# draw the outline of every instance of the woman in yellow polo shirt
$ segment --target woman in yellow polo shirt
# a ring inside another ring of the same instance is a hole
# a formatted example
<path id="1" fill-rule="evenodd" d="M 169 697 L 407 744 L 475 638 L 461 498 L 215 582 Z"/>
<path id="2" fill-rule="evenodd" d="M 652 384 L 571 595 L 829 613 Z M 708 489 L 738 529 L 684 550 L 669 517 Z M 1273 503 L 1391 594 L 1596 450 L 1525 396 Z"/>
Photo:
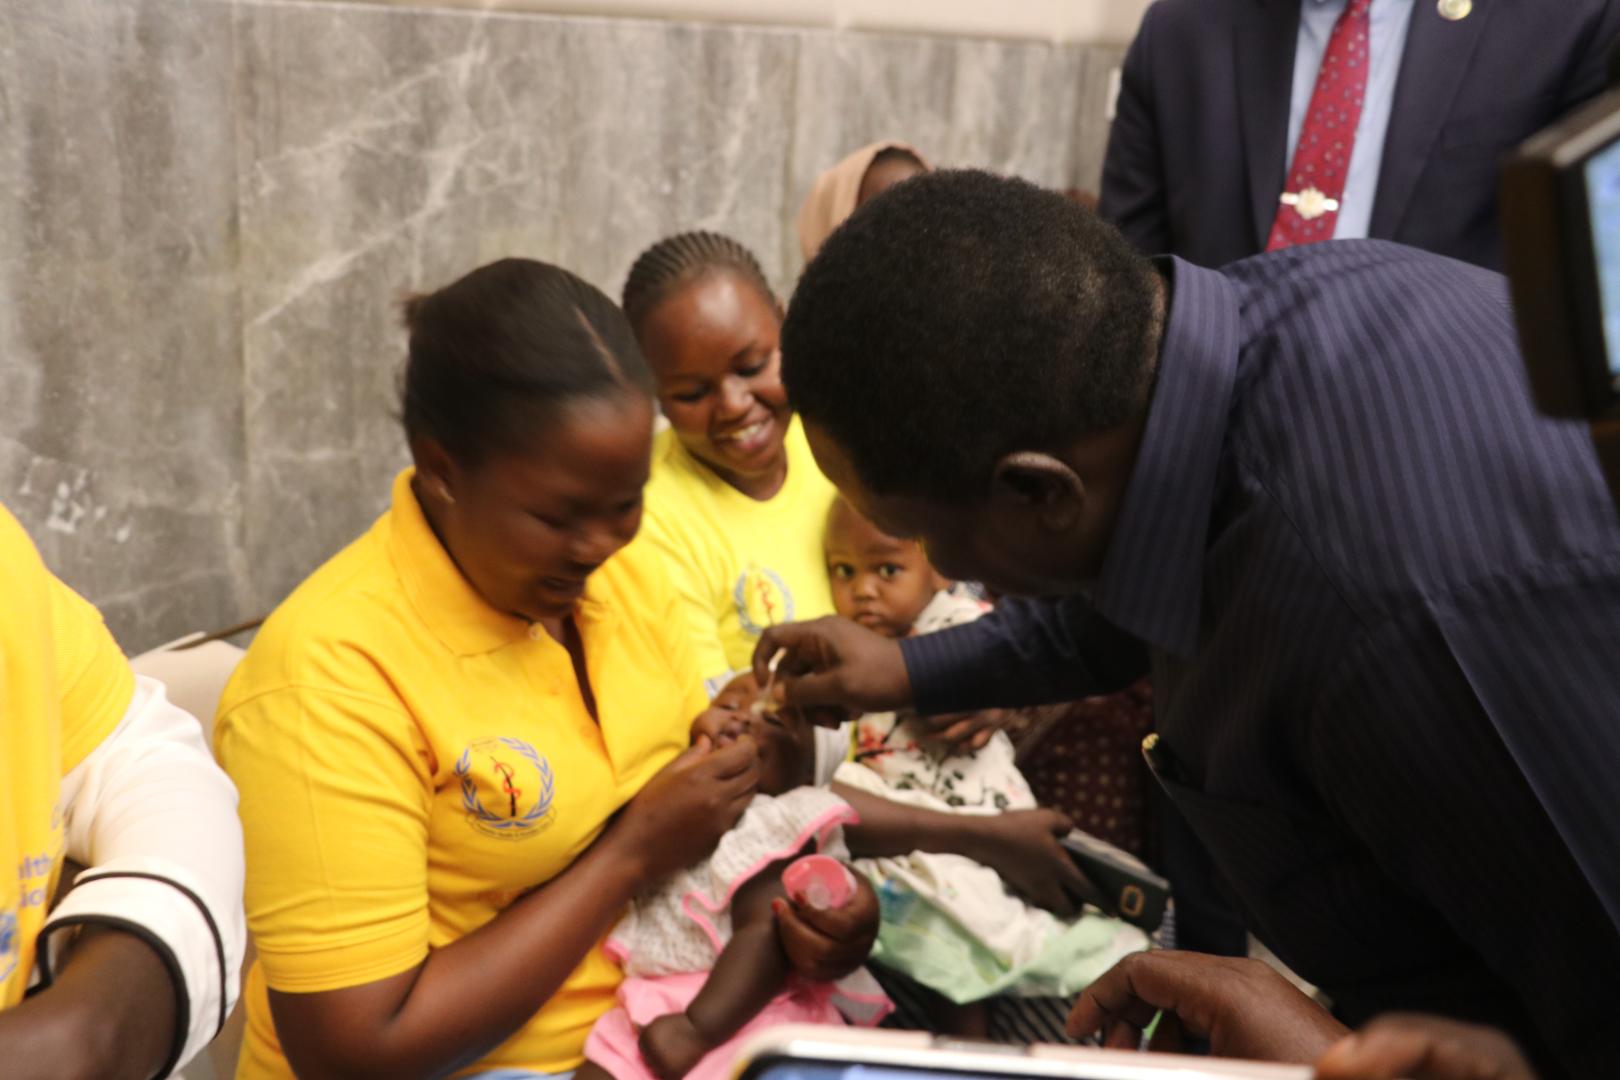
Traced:
<path id="1" fill-rule="evenodd" d="M 369 531 L 308 578 L 268 620 L 227 689 L 220 707 L 218 753 L 240 788 L 250 870 L 246 903 L 260 958 L 247 986 L 249 1021 L 240 1076 L 557 1075 L 577 1066 L 590 1025 L 610 1007 L 620 973 L 596 945 L 634 892 L 705 855 L 752 797 L 756 776 L 752 743 L 688 746 L 690 724 L 708 701 L 659 553 L 633 540 L 639 524 L 653 425 L 650 378 L 623 317 L 607 297 L 562 269 L 508 258 L 411 303 L 403 417 L 415 464 L 395 480 L 392 506 Z"/>
<path id="2" fill-rule="evenodd" d="M 11 1080 L 60 1080 L 65 1077 L 140 1080 L 177 1071 L 217 1035 L 234 1001 L 245 937 L 241 911 L 242 843 L 235 816 L 236 792 L 211 758 L 196 719 L 168 701 L 161 681 L 135 674 L 95 608 L 50 572 L 18 521 L 0 505 L 0 1074 Z M 57 894 L 68 859 L 84 864 L 64 897 Z"/>
<path id="3" fill-rule="evenodd" d="M 749 668 L 759 635 L 770 625 L 834 614 L 823 544 L 825 525 L 837 491 L 819 470 L 781 382 L 779 341 L 782 311 L 755 257 L 735 239 L 709 232 L 686 232 L 661 240 L 636 259 L 623 290 L 623 308 L 655 377 L 659 403 L 671 426 L 655 442 L 643 533 L 665 556 L 710 694 L 717 692 L 733 671 Z M 863 855 L 932 851 L 966 855 L 994 868 L 1007 883 L 1035 902 L 1065 915 L 1076 909 L 1073 864 L 1056 839 L 1073 827 L 1066 816 L 1048 808 L 974 817 L 931 813 L 842 786 L 837 791 L 858 810 L 862 824 L 849 832 L 851 847 Z M 935 718 L 943 740 L 988 739 L 993 716 Z"/>
<path id="4" fill-rule="evenodd" d="M 622 293 L 625 313 L 656 376 L 659 403 L 671 426 L 655 442 L 644 532 L 671 562 L 673 578 L 692 635 L 699 665 L 712 695 L 732 672 L 748 668 L 755 643 L 765 626 L 833 614 L 821 534 L 836 491 L 818 469 L 780 381 L 778 342 L 782 312 L 755 258 L 738 241 L 711 232 L 688 232 L 661 241 L 637 258 Z"/>

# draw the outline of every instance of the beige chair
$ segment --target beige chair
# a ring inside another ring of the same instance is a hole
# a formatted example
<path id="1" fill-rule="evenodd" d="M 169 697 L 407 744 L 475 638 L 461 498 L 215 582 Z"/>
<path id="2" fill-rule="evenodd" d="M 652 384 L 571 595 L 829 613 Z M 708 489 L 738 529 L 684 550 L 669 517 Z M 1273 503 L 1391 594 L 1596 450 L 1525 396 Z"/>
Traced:
<path id="1" fill-rule="evenodd" d="M 211 748 L 215 713 L 226 683 L 245 651 L 229 643 L 196 633 L 132 658 L 131 665 L 137 673 L 158 679 L 166 684 L 169 699 L 200 720 Z M 234 1076 L 245 1025 L 244 1009 L 238 1002 L 220 1035 L 177 1076 L 182 1080 L 225 1080 Z M 244 976 L 255 954 L 249 938 L 242 968 Z"/>

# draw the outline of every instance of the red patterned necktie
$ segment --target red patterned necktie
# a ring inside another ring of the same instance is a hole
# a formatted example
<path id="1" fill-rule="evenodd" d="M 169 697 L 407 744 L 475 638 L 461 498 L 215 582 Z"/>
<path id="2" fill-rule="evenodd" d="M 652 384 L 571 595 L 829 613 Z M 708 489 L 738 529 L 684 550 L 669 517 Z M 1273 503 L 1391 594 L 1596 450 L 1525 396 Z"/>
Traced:
<path id="1" fill-rule="evenodd" d="M 1289 169 L 1287 182 L 1267 244 L 1268 251 L 1332 238 L 1365 95 L 1369 66 L 1369 10 L 1372 0 L 1350 0 L 1331 33 Z"/>

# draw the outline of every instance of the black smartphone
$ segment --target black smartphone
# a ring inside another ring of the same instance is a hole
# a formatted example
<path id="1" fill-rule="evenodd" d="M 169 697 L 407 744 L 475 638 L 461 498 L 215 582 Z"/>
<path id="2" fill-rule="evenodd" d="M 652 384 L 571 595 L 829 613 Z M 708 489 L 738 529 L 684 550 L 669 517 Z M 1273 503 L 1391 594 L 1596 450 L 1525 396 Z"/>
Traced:
<path id="1" fill-rule="evenodd" d="M 1131 854 L 1088 834 L 1074 830 L 1060 841 L 1080 870 L 1095 887 L 1095 894 L 1085 898 L 1106 914 L 1119 918 L 1152 933 L 1162 923 L 1170 895 L 1168 881 L 1154 872 Z"/>

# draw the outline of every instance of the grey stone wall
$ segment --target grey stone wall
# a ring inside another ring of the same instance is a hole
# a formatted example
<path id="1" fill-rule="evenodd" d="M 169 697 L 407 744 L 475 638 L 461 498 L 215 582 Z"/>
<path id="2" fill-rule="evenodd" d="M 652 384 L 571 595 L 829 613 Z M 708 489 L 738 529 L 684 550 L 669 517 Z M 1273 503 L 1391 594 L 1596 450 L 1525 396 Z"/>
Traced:
<path id="1" fill-rule="evenodd" d="M 615 295 L 636 252 L 666 233 L 695 226 L 729 231 L 753 247 L 784 291 L 800 269 L 793 218 L 815 172 L 855 146 L 885 134 L 907 137 L 946 164 L 979 164 L 1055 185 L 1094 187 L 1106 132 L 1104 99 L 1117 48 L 260 0 L 0 0 L 0 499 L 25 523 L 53 569 L 100 606 L 128 651 L 260 614 L 380 513 L 405 452 L 393 419 L 401 343 L 395 301 L 496 257 L 521 253 L 562 263 Z"/>

